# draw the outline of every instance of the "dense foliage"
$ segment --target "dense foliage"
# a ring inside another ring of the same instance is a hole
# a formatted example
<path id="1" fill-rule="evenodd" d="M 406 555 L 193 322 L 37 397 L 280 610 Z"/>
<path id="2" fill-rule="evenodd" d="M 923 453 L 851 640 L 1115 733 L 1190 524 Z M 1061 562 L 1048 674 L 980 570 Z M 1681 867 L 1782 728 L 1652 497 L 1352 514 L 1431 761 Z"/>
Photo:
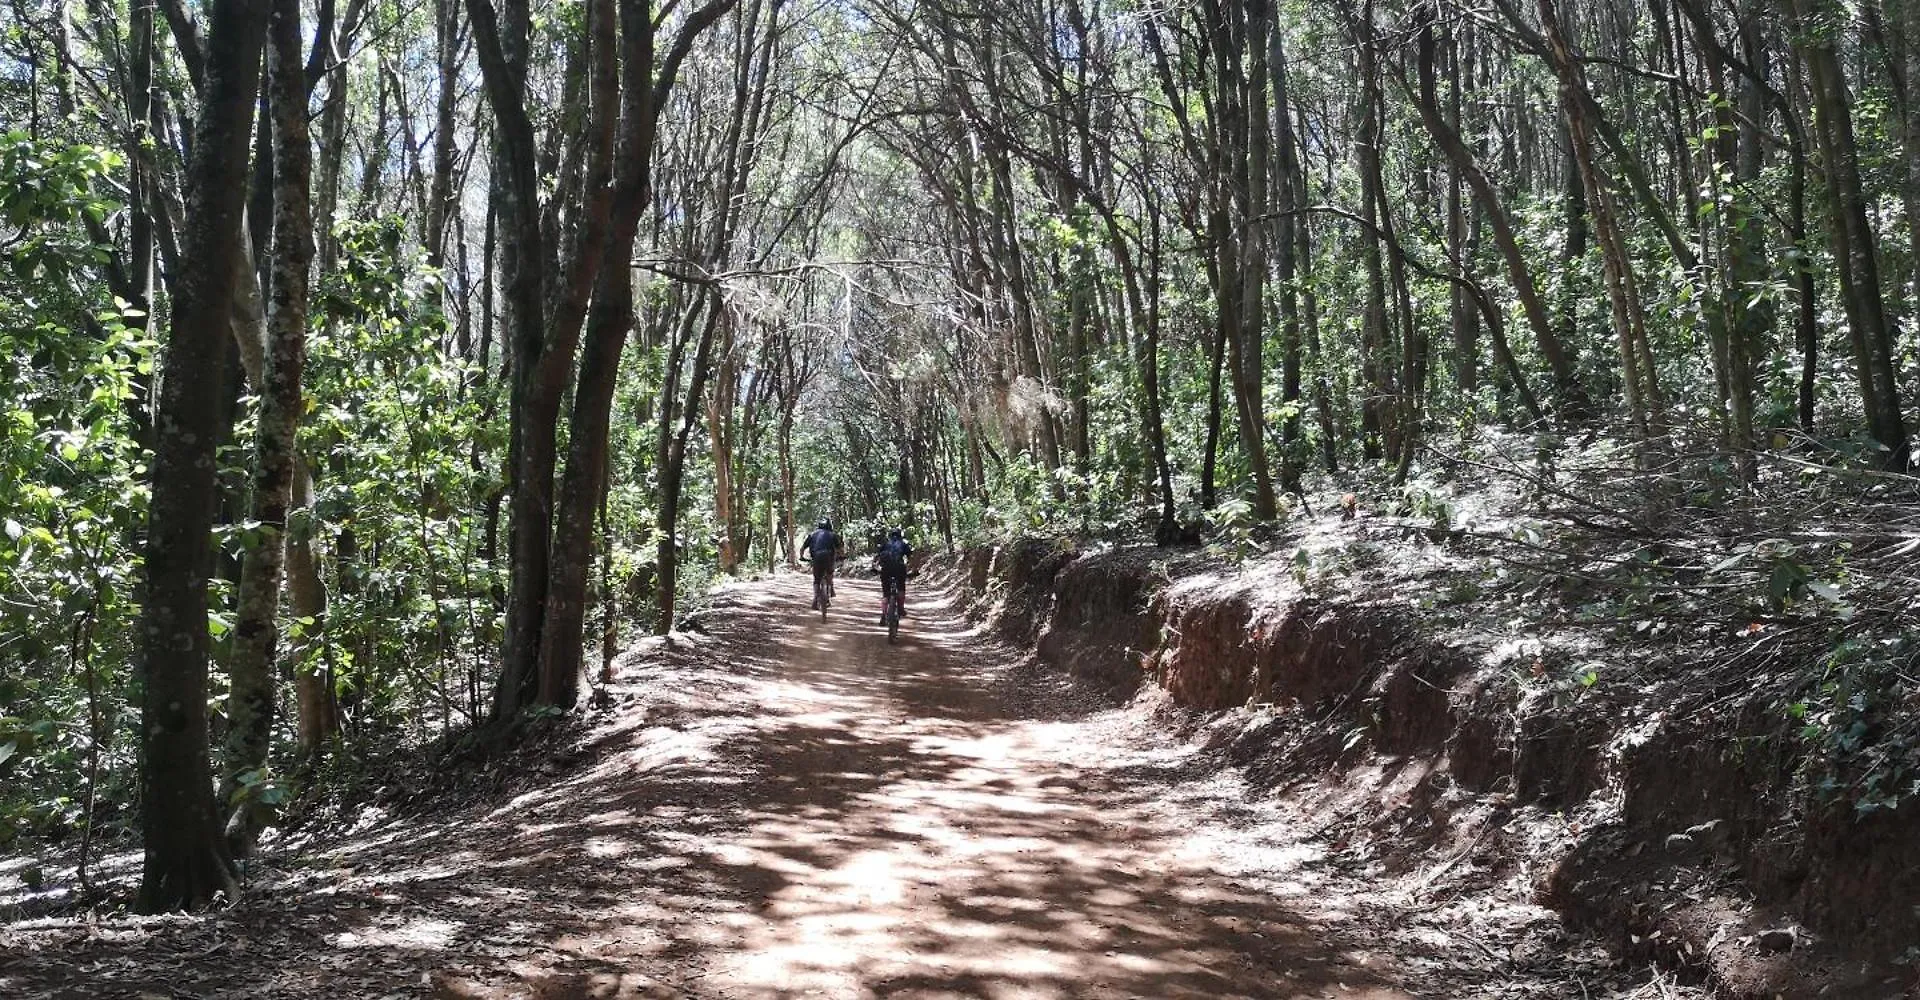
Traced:
<path id="1" fill-rule="evenodd" d="M 116 209 L 107 187 L 120 160 L 110 151 L 9 132 L 0 138 L 0 207 L 9 228 L 11 266 L 0 271 L 0 484 L 0 655 L 0 773 L 9 791 L 0 801 L 0 842 L 24 833 L 60 833 L 86 820 L 101 778 L 113 784 L 102 796 L 111 808 L 125 804 L 134 755 L 125 733 L 132 606 L 129 584 L 137 570 L 135 547 L 145 509 L 136 389 L 151 370 L 151 344 L 95 276 L 110 252 L 86 231 Z"/>

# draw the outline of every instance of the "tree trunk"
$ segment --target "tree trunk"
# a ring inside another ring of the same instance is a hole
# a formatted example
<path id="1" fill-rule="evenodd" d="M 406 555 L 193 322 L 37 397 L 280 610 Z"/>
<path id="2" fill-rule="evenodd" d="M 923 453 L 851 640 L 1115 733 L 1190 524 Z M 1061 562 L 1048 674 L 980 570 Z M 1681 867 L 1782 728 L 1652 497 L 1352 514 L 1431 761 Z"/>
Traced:
<path id="1" fill-rule="evenodd" d="M 1268 104 L 1267 40 L 1272 12 L 1271 0 L 1254 0 L 1246 6 L 1244 32 L 1248 63 L 1240 76 L 1244 97 L 1240 103 L 1246 138 L 1237 151 L 1236 173 L 1243 179 L 1238 191 L 1241 220 L 1239 311 L 1233 368 L 1242 443 L 1254 480 L 1253 515 L 1259 521 L 1273 521 L 1278 515 L 1278 504 L 1267 451 L 1264 394 L 1264 352 L 1271 197 L 1269 193 L 1271 138 Z"/>
<path id="2" fill-rule="evenodd" d="M 539 664 L 541 701 L 570 707 L 577 697 L 594 510 L 604 490 L 611 411 L 619 363 L 634 316 L 631 267 L 625 266 L 651 193 L 651 157 L 658 116 L 695 39 L 733 8 L 733 0 L 713 0 L 689 15 L 656 70 L 652 29 L 647 6 L 637 0 L 620 0 L 618 14 L 622 38 L 622 118 L 606 240 L 613 266 L 602 267 L 596 278 L 570 425 L 569 448 L 563 478 Z M 670 558 L 684 468 L 685 433 L 674 448 L 663 448 L 662 455 L 675 461 L 660 463 L 662 537 L 658 579 L 662 595 L 664 628 L 670 629 L 675 568 Z M 697 372 L 691 391 L 695 415 L 710 348 L 704 338 L 696 357 Z"/>
<path id="3" fill-rule="evenodd" d="M 714 301 L 707 306 L 693 355 L 685 401 L 673 398 L 674 381 L 669 378 L 667 391 L 663 393 L 660 416 L 657 465 L 660 487 L 656 527 L 658 534 L 657 567 L 661 615 L 656 627 L 659 635 L 671 633 L 677 601 L 678 557 L 678 511 L 683 493 L 687 439 L 697 419 L 711 362 L 711 346 L 723 305 Z M 689 307 L 687 324 L 694 323 L 701 310 Z M 680 339 L 687 339 L 688 329 Z"/>
<path id="4" fill-rule="evenodd" d="M 1217 502 L 1218 453 L 1222 429 L 1223 403 L 1222 384 L 1227 354 L 1228 333 L 1223 326 L 1217 323 L 1211 343 L 1208 388 L 1208 397 L 1203 462 L 1200 486 L 1200 502 L 1203 510 L 1212 510 Z M 1209 268 L 1218 283 L 1219 268 L 1214 266 Z"/>
<path id="5" fill-rule="evenodd" d="M 1906 171 L 1903 193 L 1907 215 L 1913 307 L 1916 327 L 1920 327 L 1920 0 L 1899 0 L 1898 7 L 1905 90 L 1904 142 L 1906 151 Z"/>
<path id="6" fill-rule="evenodd" d="M 619 363 L 631 324 L 631 270 L 625 267 L 606 268 L 602 285 L 605 296 L 597 296 L 589 320 L 591 331 L 582 350 L 580 377 L 570 423 L 569 445 L 561 492 L 560 516 L 556 527 L 552 585 L 548 588 L 547 624 L 542 636 L 540 702 L 566 708 L 577 702 L 585 619 L 585 591 L 592 554 L 593 512 L 605 495 L 611 413 Z"/>
<path id="7" fill-rule="evenodd" d="M 718 351 L 717 371 L 707 405 L 707 427 L 714 484 L 714 522 L 720 529 L 717 557 L 717 570 L 730 575 L 737 571 L 740 557 L 734 546 L 735 501 L 735 415 L 738 375 L 735 358 L 735 324 L 730 321 L 723 323 Z"/>
<path id="8" fill-rule="evenodd" d="M 268 360 L 267 309 L 252 261 L 249 241 L 244 239 L 233 266 L 234 296 L 229 323 L 238 358 L 247 381 L 263 397 L 268 391 Z M 311 647 L 325 642 L 327 594 L 313 550 L 310 516 L 307 525 L 284 533 L 284 571 L 294 619 L 312 622 L 302 626 L 303 645 Z M 339 731 L 339 713 L 330 669 L 316 667 L 295 670 L 299 719 L 297 724 L 302 755 L 310 759 Z M 313 483 L 310 467 L 295 450 L 292 454 L 293 469 L 288 504 L 289 519 L 302 510 L 312 515 Z"/>
<path id="9" fill-rule="evenodd" d="M 1461 404 L 1461 416 L 1470 426 L 1476 415 L 1479 386 L 1479 314 L 1464 287 L 1457 285 L 1451 289 L 1450 313 L 1453 330 L 1453 378 Z M 1449 159 L 1447 173 L 1447 230 L 1450 255 L 1462 274 L 1472 274 L 1474 251 L 1477 247 L 1477 219 L 1470 225 L 1465 201 L 1464 178 L 1460 166 Z M 1447 123 L 1456 133 L 1461 129 L 1462 73 L 1461 47 L 1457 38 L 1449 37 L 1446 48 L 1450 63 Z M 1429 29 L 1422 34 L 1420 58 L 1428 63 L 1434 60 L 1432 33 Z"/>
<path id="10" fill-rule="evenodd" d="M 1170 533 L 1177 527 L 1171 464 L 1168 457 L 1159 366 L 1160 341 L 1161 247 L 1161 216 L 1157 205 L 1148 209 L 1150 240 L 1144 252 L 1150 264 L 1146 290 L 1142 289 L 1137 274 L 1137 266 L 1126 253 L 1116 220 L 1108 216 L 1109 237 L 1114 253 L 1122 262 L 1123 282 L 1139 333 L 1135 338 L 1135 350 L 1141 373 L 1142 418 L 1159 488 L 1160 508 L 1158 526 L 1159 532 Z"/>
<path id="11" fill-rule="evenodd" d="M 1284 32 L 1277 18 L 1268 24 L 1268 72 L 1272 81 L 1271 122 L 1273 151 L 1271 180 L 1277 217 L 1271 239 L 1280 297 L 1281 342 L 1282 450 L 1280 461 L 1280 486 L 1285 493 L 1302 494 L 1302 459 L 1298 442 L 1301 424 L 1302 327 L 1299 274 L 1303 265 L 1295 230 L 1303 221 L 1295 214 L 1306 205 L 1304 179 L 1293 122 L 1288 60 L 1283 45 Z"/>
<path id="12" fill-rule="evenodd" d="M 1840 290 L 1848 317 L 1858 388 L 1870 435 L 1886 449 L 1884 464 L 1890 468 L 1906 468 L 1910 456 L 1894 365 L 1894 335 L 1883 303 L 1878 256 L 1861 181 L 1847 85 L 1832 33 L 1816 23 L 1821 14 L 1822 0 L 1781 0 L 1798 31 L 1794 34 L 1807 75 L 1830 203 L 1830 232 Z"/>
<path id="13" fill-rule="evenodd" d="M 788 386 L 785 391 L 796 394 L 792 402 L 783 402 L 777 433 L 778 469 L 780 488 L 778 524 L 781 550 L 784 554 L 789 568 L 798 570 L 799 566 L 798 550 L 796 540 L 795 480 L 792 456 L 792 432 L 794 424 L 794 405 L 797 401 L 797 391 Z"/>
<path id="14" fill-rule="evenodd" d="M 1424 125 L 1444 153 L 1464 177 L 1502 255 L 1511 282 L 1541 354 L 1547 362 L 1553 379 L 1557 409 L 1563 419 L 1581 420 L 1589 416 L 1591 407 L 1585 389 L 1578 380 L 1576 355 L 1557 335 L 1528 264 L 1526 252 L 1520 245 L 1500 194 L 1458 132 L 1448 124 L 1437 99 L 1432 60 L 1422 60 L 1420 85 L 1414 102 Z"/>
<path id="15" fill-rule="evenodd" d="M 1578 165 L 1580 161 L 1574 145 L 1571 127 L 1563 125 L 1563 154 L 1567 165 L 1561 207 L 1565 232 L 1558 260 L 1561 284 L 1559 300 L 1559 336 L 1567 343 L 1575 342 L 1579 332 L 1579 308 L 1588 290 L 1580 279 L 1589 248 L 1590 214 L 1585 173 Z"/>
<path id="16" fill-rule="evenodd" d="M 335 271 L 339 248 L 333 230 L 337 215 L 347 142 L 346 125 L 348 106 L 348 60 L 340 59 L 324 73 L 330 80 L 320 115 L 320 131 L 315 169 L 314 219 L 317 238 L 318 272 L 324 275 Z M 333 47 L 342 52 L 355 30 L 357 18 L 351 10 Z"/>
<path id="17" fill-rule="evenodd" d="M 311 149 L 307 124 L 307 89 L 301 46 L 298 0 L 275 0 L 267 56 L 274 169 L 270 311 L 253 464 L 251 521 L 259 525 L 260 537 L 247 554 L 239 586 L 230 683 L 225 795 L 230 800 L 243 773 L 266 766 L 275 704 L 278 607 L 302 398 L 309 273 L 313 257 L 310 196 Z M 257 831 L 257 810 L 241 809 L 241 823 L 228 825 L 234 851 L 246 854 Z"/>
<path id="18" fill-rule="evenodd" d="M 505 277 L 506 349 L 512 360 L 509 464 L 512 493 L 508 539 L 510 586 L 501 673 L 495 688 L 494 718 L 509 721 L 536 696 L 538 652 L 548 578 L 555 439 L 560 393 L 553 385 L 556 368 L 564 381 L 565 367 L 547 360 L 546 247 L 538 196 L 537 139 L 525 105 L 529 16 L 526 0 L 506 0 L 503 17 L 488 0 L 467 0 L 486 92 L 495 116 L 494 206 L 506 235 L 501 254 Z M 602 29 L 603 7 L 596 2 L 590 9 L 596 32 Z M 595 108 L 604 108 L 604 94 L 595 93 Z"/>
<path id="19" fill-rule="evenodd" d="M 1763 131 L 1768 109 L 1765 93 L 1769 59 L 1759 17 L 1760 0 L 1744 0 L 1739 16 L 1742 57 L 1751 75 L 1741 77 L 1736 92 L 1737 105 L 1720 104 L 1715 111 L 1719 138 L 1709 146 L 1717 161 L 1716 175 L 1724 171 L 1733 181 L 1732 197 L 1720 199 L 1719 232 L 1728 260 L 1718 298 L 1726 314 L 1723 363 L 1728 422 L 1725 445 L 1734 453 L 1743 479 L 1751 484 L 1758 472 L 1752 455 L 1756 444 L 1755 410 L 1757 370 L 1766 346 L 1772 340 L 1775 317 L 1773 295 L 1756 295 L 1754 289 L 1767 287 L 1770 270 L 1759 184 L 1768 140 Z M 1702 44 L 1714 92 L 1725 92 L 1726 61 L 1724 49 L 1711 38 Z M 1709 30 L 1696 21 L 1696 29 Z"/>
<path id="20" fill-rule="evenodd" d="M 455 140 L 457 98 L 459 85 L 461 33 L 458 13 L 460 0 L 435 0 L 438 78 L 435 99 L 434 162 L 428 197 L 425 243 L 427 265 L 435 269 L 443 267 L 449 219 L 457 215 L 458 206 L 453 189 L 454 165 L 457 154 Z"/>
<path id="21" fill-rule="evenodd" d="M 1338 440 L 1336 436 L 1332 394 L 1321 344 L 1319 299 L 1315 284 L 1304 283 L 1301 294 L 1301 321 L 1305 361 L 1312 374 L 1313 404 L 1320 433 L 1321 463 L 1330 475 L 1339 472 Z M 1314 255 L 1312 216 L 1302 215 L 1296 219 L 1293 230 L 1297 245 L 1297 255 L 1303 270 L 1312 270 Z M 1302 143 L 1301 152 L 1303 164 L 1296 195 L 1301 204 L 1308 202 L 1305 175 L 1306 154 L 1304 127 L 1300 131 Z"/>
<path id="22" fill-rule="evenodd" d="M 145 856 L 138 908 L 149 913 L 203 905 L 234 886 L 213 798 L 207 724 L 208 653 L 207 582 L 212 560 L 211 530 L 217 498 L 213 449 L 219 432 L 220 398 L 204 388 L 207 373 L 218 370 L 228 343 L 233 261 L 240 251 L 242 213 L 247 184 L 247 158 L 268 10 L 252 0 L 212 0 L 206 74 L 185 186 L 188 206 L 182 238 L 182 257 L 192 265 L 177 279 L 172 330 L 165 356 L 156 425 L 139 651 L 142 683 L 141 806 Z"/>
<path id="23" fill-rule="evenodd" d="M 1796 294 L 1796 339 L 1801 352 L 1801 368 L 1798 381 L 1797 416 L 1802 433 L 1814 434 L 1821 336 L 1818 321 L 1818 292 L 1811 260 L 1807 218 L 1808 206 L 1808 157 L 1804 142 L 1795 142 L 1791 150 L 1789 192 L 1790 212 L 1788 230 L 1790 245 L 1799 252 L 1793 266 Z"/>
<path id="24" fill-rule="evenodd" d="M 1635 436 L 1644 441 L 1654 435 L 1661 407 L 1659 388 L 1630 258 L 1613 209 L 1612 196 L 1596 164 L 1596 143 L 1584 96 L 1588 91 L 1580 65 L 1561 28 L 1553 0 L 1539 0 L 1538 9 L 1547 33 L 1550 55 L 1560 82 L 1562 105 L 1569 129 L 1576 166 L 1583 175 L 1593 229 L 1603 255 L 1603 269 L 1621 361 L 1629 416 Z"/>
<path id="25" fill-rule="evenodd" d="M 156 242 L 155 215 L 163 210 L 145 142 L 157 139 L 157 102 L 153 102 L 151 92 L 156 45 L 152 5 L 133 4 L 129 10 L 130 65 L 126 99 L 129 127 L 126 154 L 129 173 L 128 225 L 130 305 L 139 312 L 138 326 L 142 333 L 152 330 L 152 276 Z M 144 431 L 150 428 L 150 418 L 142 411 L 135 422 Z M 147 395 L 144 384 L 135 392 L 136 405 L 143 404 Z"/>
<path id="26" fill-rule="evenodd" d="M 333 674 L 310 650 L 325 642 L 328 623 L 327 593 L 319 573 L 311 542 L 311 517 L 307 525 L 288 532 L 286 562 L 288 598 L 293 617 L 301 623 L 302 643 L 294 673 L 297 714 L 297 742 L 302 759 L 316 762 L 330 741 L 339 735 L 340 719 Z M 290 505 L 292 511 L 312 513 L 313 483 L 308 464 L 296 454 Z"/>
<path id="27" fill-rule="evenodd" d="M 1388 367 L 1389 311 L 1386 275 L 1383 260 L 1387 242 L 1382 221 L 1386 198 L 1379 145 L 1383 129 L 1380 93 L 1372 27 L 1372 6 L 1369 2 L 1353 26 L 1353 40 L 1358 52 L 1361 96 L 1359 135 L 1355 148 L 1362 188 L 1362 216 L 1369 231 L 1361 236 L 1366 289 L 1360 349 L 1362 386 L 1361 415 L 1362 458 L 1374 463 L 1382 459 L 1384 439 L 1390 432 L 1383 414 L 1394 393 Z"/>

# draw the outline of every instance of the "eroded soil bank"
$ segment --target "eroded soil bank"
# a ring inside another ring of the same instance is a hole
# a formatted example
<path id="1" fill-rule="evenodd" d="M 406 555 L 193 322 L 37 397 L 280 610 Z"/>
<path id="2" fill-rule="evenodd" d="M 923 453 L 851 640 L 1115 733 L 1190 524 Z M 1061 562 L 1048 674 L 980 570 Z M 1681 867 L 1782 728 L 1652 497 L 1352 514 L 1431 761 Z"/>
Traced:
<path id="1" fill-rule="evenodd" d="M 1203 997 L 1370 1000 L 1683 996 L 1692 994 L 1622 965 L 1527 902 L 1462 891 L 1459 878 L 1435 876 L 1422 891 L 1377 880 L 1301 821 L 1294 802 L 1262 795 L 1204 739 L 1168 741 L 1169 708 L 1146 698 L 1126 707 L 1033 661 L 964 618 L 960 591 L 922 597 L 898 647 L 875 626 L 872 586 L 848 581 L 826 623 L 807 612 L 805 582 L 789 577 L 730 590 L 704 633 L 636 650 L 625 659 L 612 700 L 545 769 L 512 774 L 498 793 L 398 816 L 369 808 L 350 829 L 269 849 L 240 905 L 213 915 L 145 919 L 109 916 L 21 921 L 0 928 L 0 997 L 411 997 L 1058 998 Z M 17 893 L 17 864 L 7 864 L 0 892 Z"/>
<path id="2" fill-rule="evenodd" d="M 1522 621 L 1461 630 L 1423 612 L 1444 575 L 1422 580 L 1417 545 L 1373 549 L 1356 585 L 1335 590 L 1312 587 L 1304 555 L 1229 567 L 1196 551 L 1136 548 L 1084 550 L 1064 541 L 1037 541 L 972 552 L 952 569 L 976 598 L 976 614 L 1014 642 L 1034 644 L 1042 661 L 1140 706 L 1160 706 L 1159 722 L 1204 761 L 1234 772 L 1346 868 L 1417 912 L 1445 901 L 1548 906 L 1627 962 L 1652 962 L 1725 998 L 1844 997 L 1874 1000 L 1920 996 L 1913 974 L 1920 932 L 1920 808 L 1862 815 L 1811 790 L 1797 728 L 1726 641 L 1726 658 L 1683 669 L 1650 669 L 1647 650 L 1582 648 L 1568 638 L 1528 633 Z M 1352 537 L 1322 549 L 1356 551 Z"/>

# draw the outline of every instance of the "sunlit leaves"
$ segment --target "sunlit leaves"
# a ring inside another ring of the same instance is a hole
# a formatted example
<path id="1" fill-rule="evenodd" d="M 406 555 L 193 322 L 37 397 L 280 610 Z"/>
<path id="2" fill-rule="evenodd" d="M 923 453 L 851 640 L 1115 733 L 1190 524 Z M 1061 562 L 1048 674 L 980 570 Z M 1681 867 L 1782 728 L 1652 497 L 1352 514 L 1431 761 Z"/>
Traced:
<path id="1" fill-rule="evenodd" d="M 370 711 L 398 723 L 448 682 L 449 672 L 487 657 L 499 633 L 491 593 L 501 582 L 482 554 L 488 498 L 498 489 L 504 427 L 471 366 L 444 350 L 448 332 L 437 281 L 407 249 L 401 219 L 343 225 L 341 267 L 321 282 L 323 308 L 309 358 L 307 411 L 300 446 L 318 473 L 314 510 L 288 524 L 334 558 L 326 561 L 330 623 L 323 638 L 310 632 L 314 623 L 295 624 L 305 652 L 301 670 L 321 659 L 333 669 L 336 683 L 363 696 Z M 232 528 L 237 545 L 249 543 L 249 525 Z"/>
<path id="2" fill-rule="evenodd" d="M 0 745 L 8 746 L 7 781 L 0 783 L 0 829 L 40 828 L 70 819 L 77 756 L 89 743 L 79 687 L 69 681 L 69 671 L 92 668 L 107 676 L 105 714 L 110 723 L 120 716 L 133 619 L 138 537 L 146 502 L 144 453 L 135 437 L 139 386 L 151 369 L 152 346 L 140 325 L 141 316 L 107 295 L 97 272 L 106 252 L 86 231 L 114 212 L 107 175 L 119 166 L 117 154 L 94 147 L 37 141 L 15 132 L 0 136 L 0 219 L 13 237 L 11 268 L 0 268 L 0 530 L 0 678 L 0 715 Z"/>

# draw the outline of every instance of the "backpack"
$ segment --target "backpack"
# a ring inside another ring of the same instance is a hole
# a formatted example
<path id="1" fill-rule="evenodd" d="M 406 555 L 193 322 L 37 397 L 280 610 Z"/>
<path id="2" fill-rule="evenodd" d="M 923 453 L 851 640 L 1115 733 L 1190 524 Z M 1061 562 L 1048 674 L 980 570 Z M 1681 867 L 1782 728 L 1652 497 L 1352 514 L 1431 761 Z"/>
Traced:
<path id="1" fill-rule="evenodd" d="M 816 559 L 832 558 L 837 552 L 840 546 L 840 540 L 838 535 L 830 530 L 817 530 L 808 537 L 808 550 L 810 555 Z"/>
<path id="2" fill-rule="evenodd" d="M 905 572 L 907 556 L 912 552 L 911 547 L 903 540 L 885 542 L 876 556 L 881 571 L 892 574 Z"/>

